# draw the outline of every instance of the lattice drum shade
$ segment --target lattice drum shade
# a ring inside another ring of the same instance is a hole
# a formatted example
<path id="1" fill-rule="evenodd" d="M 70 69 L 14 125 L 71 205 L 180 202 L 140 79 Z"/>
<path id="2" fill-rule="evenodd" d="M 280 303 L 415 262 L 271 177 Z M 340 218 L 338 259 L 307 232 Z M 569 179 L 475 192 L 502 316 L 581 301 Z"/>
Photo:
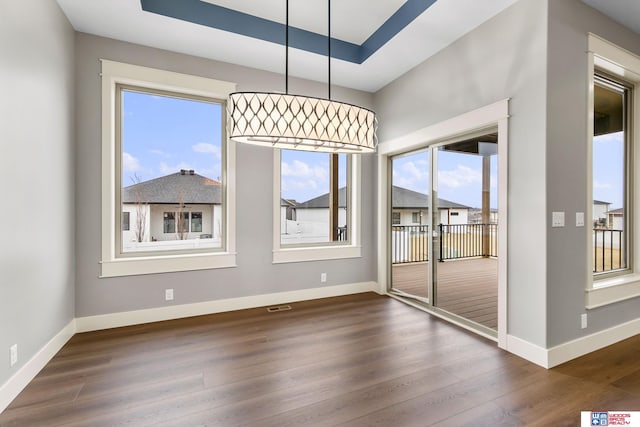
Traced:
<path id="1" fill-rule="evenodd" d="M 362 153 L 375 151 L 377 143 L 376 131 L 377 123 L 375 113 L 365 108 L 326 99 L 286 94 L 259 92 L 238 92 L 230 94 L 228 102 L 228 136 L 236 141 L 278 148 L 323 152 Z"/>

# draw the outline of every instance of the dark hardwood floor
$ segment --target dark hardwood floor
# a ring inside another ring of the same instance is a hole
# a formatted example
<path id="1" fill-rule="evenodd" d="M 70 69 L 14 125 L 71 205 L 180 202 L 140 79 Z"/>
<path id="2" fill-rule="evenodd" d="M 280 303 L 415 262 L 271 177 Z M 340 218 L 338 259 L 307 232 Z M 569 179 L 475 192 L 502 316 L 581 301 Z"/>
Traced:
<path id="1" fill-rule="evenodd" d="M 198 317 L 75 335 L 1 415 L 0 426 L 109 426 L 113 425 L 212 426 L 460 426 L 579 425 L 580 410 L 640 410 L 640 335 L 548 371 L 497 348 L 495 344 L 395 300 L 371 293 L 291 304 L 292 311 L 269 313 L 263 308 Z"/>

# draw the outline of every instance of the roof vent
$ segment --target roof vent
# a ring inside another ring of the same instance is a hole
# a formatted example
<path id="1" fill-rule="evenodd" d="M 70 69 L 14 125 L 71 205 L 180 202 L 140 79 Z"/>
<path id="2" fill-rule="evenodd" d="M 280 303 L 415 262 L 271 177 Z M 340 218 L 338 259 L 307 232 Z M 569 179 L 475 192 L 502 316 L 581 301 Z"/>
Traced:
<path id="1" fill-rule="evenodd" d="M 189 171 L 189 175 L 194 175 L 194 170 L 192 169 L 190 170 Z"/>
<path id="2" fill-rule="evenodd" d="M 186 175 L 186 171 L 187 172 L 185 169 L 181 169 L 180 172 L 181 175 Z"/>

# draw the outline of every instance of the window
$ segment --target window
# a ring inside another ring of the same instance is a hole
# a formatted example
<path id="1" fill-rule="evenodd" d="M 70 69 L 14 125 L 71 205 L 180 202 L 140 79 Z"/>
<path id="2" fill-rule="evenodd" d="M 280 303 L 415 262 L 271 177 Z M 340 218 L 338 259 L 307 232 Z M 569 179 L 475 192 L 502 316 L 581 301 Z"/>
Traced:
<path id="1" fill-rule="evenodd" d="M 164 218 L 163 225 L 163 233 L 168 234 L 173 233 L 177 233 L 177 239 L 182 240 L 193 238 L 199 238 L 199 236 L 192 237 L 189 233 L 197 233 L 202 232 L 202 212 L 164 212 L 163 217 Z M 213 233 L 205 233 L 212 236 L 213 239 Z M 176 218 L 180 219 L 176 223 Z"/>
<path id="2" fill-rule="evenodd" d="M 122 212 L 122 230 L 125 231 L 129 231 L 130 229 L 130 212 Z"/>
<path id="3" fill-rule="evenodd" d="M 102 277 L 235 266 L 234 183 L 235 144 L 226 140 L 225 130 L 226 98 L 236 85 L 214 80 L 102 60 L 103 194 Z M 129 223 L 129 230 L 114 232 L 113 224 Z M 200 238 L 200 234 L 211 235 L 204 242 Z"/>
<path id="4" fill-rule="evenodd" d="M 163 233 L 167 234 L 168 233 L 175 233 L 176 229 L 175 224 L 175 213 L 173 212 L 165 212 L 164 215 L 163 229 Z"/>
<path id="5" fill-rule="evenodd" d="M 628 266 L 628 227 L 624 213 L 629 212 L 627 198 L 630 173 L 628 166 L 629 141 L 628 122 L 629 103 L 631 91 L 629 85 L 618 79 L 604 75 L 597 71 L 594 77 L 593 110 L 592 176 L 593 233 L 593 273 L 598 274 L 625 271 Z"/>
<path id="6" fill-rule="evenodd" d="M 330 259 L 361 256 L 359 240 L 360 185 L 359 181 L 360 159 L 358 155 L 337 154 L 287 150 L 277 150 L 274 154 L 274 171 L 281 171 L 274 178 L 274 262 L 290 262 L 323 259 Z"/>
<path id="7" fill-rule="evenodd" d="M 453 216 L 459 216 L 459 212 L 451 212 L 450 215 Z"/>
<path id="8" fill-rule="evenodd" d="M 281 245 L 305 245 L 324 244 L 347 241 L 347 235 L 349 212 L 349 202 L 348 155 L 286 150 L 281 150 L 281 198 L 295 205 L 296 213 L 296 220 L 287 218 L 287 209 L 280 209 L 281 222 L 284 226 L 281 230 Z"/>
<path id="9" fill-rule="evenodd" d="M 413 212 L 412 215 L 412 223 L 416 224 L 420 223 L 420 212 Z"/>
<path id="10" fill-rule="evenodd" d="M 392 225 L 400 225 L 401 223 L 401 213 L 399 212 L 392 212 Z"/>
<path id="11" fill-rule="evenodd" d="M 191 215 L 191 232 L 202 232 L 202 212 L 192 212 Z"/>
<path id="12" fill-rule="evenodd" d="M 590 173 L 589 187 L 592 195 L 588 212 L 591 221 L 587 230 L 591 248 L 589 252 L 589 265 L 593 273 L 587 284 L 586 308 L 592 308 L 634 297 L 640 296 L 640 253 L 634 249 L 638 239 L 634 232 L 640 229 L 637 205 L 638 201 L 631 189 L 640 185 L 637 168 L 640 163 L 640 142 L 638 134 L 634 129 L 640 121 L 640 103 L 637 89 L 640 82 L 640 57 L 614 45 L 590 33 L 589 38 L 589 79 L 588 95 L 590 110 L 588 118 Z"/>
<path id="13" fill-rule="evenodd" d="M 116 146 L 120 149 L 121 189 L 120 195 L 122 208 L 132 207 L 138 219 L 134 225 L 138 238 L 129 240 L 122 235 L 120 249 L 122 254 L 143 254 L 180 250 L 202 251 L 206 248 L 219 249 L 223 247 L 223 236 L 220 232 L 224 217 L 224 204 L 222 198 L 222 160 L 226 145 L 222 143 L 224 132 L 224 101 L 216 99 L 126 85 L 116 84 Z M 210 213 L 202 224 L 206 233 L 212 234 L 212 238 L 205 243 L 199 241 L 199 235 L 190 234 L 190 211 L 194 206 L 203 207 Z M 168 204 L 176 207 L 171 213 L 165 210 Z"/>

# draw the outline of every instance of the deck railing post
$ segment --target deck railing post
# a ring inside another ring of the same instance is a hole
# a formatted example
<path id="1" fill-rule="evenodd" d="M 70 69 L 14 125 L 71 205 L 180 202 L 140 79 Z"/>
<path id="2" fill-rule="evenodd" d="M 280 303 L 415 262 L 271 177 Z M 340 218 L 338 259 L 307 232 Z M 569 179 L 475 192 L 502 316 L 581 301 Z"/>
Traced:
<path id="1" fill-rule="evenodd" d="M 439 262 L 444 262 L 443 251 L 443 241 L 444 235 L 443 228 L 443 224 L 438 224 L 439 230 Z"/>
<path id="2" fill-rule="evenodd" d="M 436 233 L 432 235 L 427 225 L 392 225 L 392 252 L 391 256 L 393 264 L 424 262 L 430 260 L 429 251 L 433 248 L 433 259 L 442 262 L 448 260 L 479 257 L 497 257 L 497 224 L 437 224 Z M 488 249 L 484 243 L 485 236 L 489 236 L 490 240 Z M 341 238 L 347 239 L 347 229 L 341 231 Z"/>

